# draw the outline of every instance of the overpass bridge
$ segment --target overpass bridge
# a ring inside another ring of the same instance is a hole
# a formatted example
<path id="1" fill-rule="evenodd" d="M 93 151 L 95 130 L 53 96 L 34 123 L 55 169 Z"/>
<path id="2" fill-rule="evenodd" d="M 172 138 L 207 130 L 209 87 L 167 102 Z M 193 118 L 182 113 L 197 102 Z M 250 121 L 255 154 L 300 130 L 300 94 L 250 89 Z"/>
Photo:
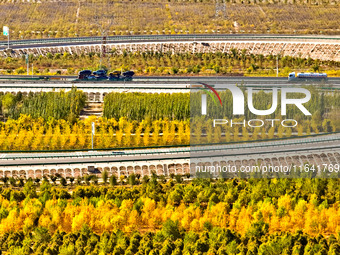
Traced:
<path id="1" fill-rule="evenodd" d="M 66 177 L 72 176 L 77 177 L 89 173 L 89 167 L 95 167 L 101 172 L 105 170 L 117 176 L 133 174 L 150 175 L 153 170 L 159 175 L 182 174 L 189 173 L 194 174 L 196 166 L 228 165 L 237 167 L 244 166 L 267 165 L 298 166 L 306 164 L 332 167 L 335 174 L 339 174 L 340 154 L 340 133 L 322 136 L 290 139 L 286 140 L 218 145 L 147 149 L 102 151 L 46 153 L 9 153 L 0 155 L 0 176 L 40 177 L 47 175 L 59 174 Z"/>
<path id="2" fill-rule="evenodd" d="M 238 35 L 234 34 L 214 35 L 169 35 L 129 36 L 86 37 L 25 40 L 10 41 L 10 49 L 7 49 L 7 41 L 0 41 L 0 56 L 20 57 L 25 54 L 42 55 L 68 52 L 71 54 L 79 54 L 93 52 L 103 52 L 104 47 L 106 52 L 114 51 L 119 54 L 126 52 L 148 52 L 197 53 L 219 52 L 230 53 L 235 49 L 240 51 L 245 50 L 247 54 L 261 55 L 276 55 L 298 57 L 325 60 L 340 61 L 340 36 L 304 36 L 282 35 Z"/>

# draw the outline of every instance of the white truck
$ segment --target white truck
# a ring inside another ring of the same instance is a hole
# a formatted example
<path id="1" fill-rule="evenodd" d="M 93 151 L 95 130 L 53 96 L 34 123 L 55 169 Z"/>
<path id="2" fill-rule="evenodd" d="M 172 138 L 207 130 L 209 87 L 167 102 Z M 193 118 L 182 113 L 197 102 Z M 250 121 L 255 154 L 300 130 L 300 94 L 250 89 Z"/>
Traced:
<path id="1" fill-rule="evenodd" d="M 295 72 L 291 72 L 288 77 L 288 81 L 291 82 L 315 81 L 327 81 L 328 78 L 326 73 L 297 73 L 297 76 Z"/>

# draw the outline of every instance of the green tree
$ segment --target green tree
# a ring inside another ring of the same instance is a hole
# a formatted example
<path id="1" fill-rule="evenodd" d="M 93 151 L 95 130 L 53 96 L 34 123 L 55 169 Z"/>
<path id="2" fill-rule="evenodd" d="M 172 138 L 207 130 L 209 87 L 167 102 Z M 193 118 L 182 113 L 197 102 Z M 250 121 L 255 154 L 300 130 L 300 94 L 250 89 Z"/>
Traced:
<path id="1" fill-rule="evenodd" d="M 105 169 L 102 173 L 102 175 L 103 183 L 106 184 L 108 179 L 108 173 Z"/>
<path id="2" fill-rule="evenodd" d="M 11 114 L 14 110 L 14 108 L 16 104 L 15 96 L 10 93 L 7 93 L 2 99 L 1 103 L 2 107 L 2 111 L 5 116 L 7 116 Z"/>
<path id="3" fill-rule="evenodd" d="M 67 182 L 65 178 L 61 177 L 60 179 L 60 183 L 62 186 L 66 186 L 67 184 Z"/>
<path id="4" fill-rule="evenodd" d="M 130 176 L 129 174 L 128 181 L 128 183 L 133 186 L 134 185 L 136 184 L 136 176 L 133 172 Z"/>
<path id="5" fill-rule="evenodd" d="M 163 225 L 163 226 L 161 231 L 166 240 L 167 239 L 175 241 L 181 237 L 181 235 L 179 227 L 179 223 L 180 222 L 176 221 L 175 222 L 170 219 L 168 219 Z"/>
<path id="6" fill-rule="evenodd" d="M 110 185 L 112 186 L 116 186 L 117 184 L 117 177 L 115 175 L 111 175 L 109 179 Z"/>
<path id="7" fill-rule="evenodd" d="M 23 190 L 24 193 L 26 197 L 33 198 L 37 197 L 35 185 L 34 185 L 32 180 L 30 178 L 25 184 Z"/>

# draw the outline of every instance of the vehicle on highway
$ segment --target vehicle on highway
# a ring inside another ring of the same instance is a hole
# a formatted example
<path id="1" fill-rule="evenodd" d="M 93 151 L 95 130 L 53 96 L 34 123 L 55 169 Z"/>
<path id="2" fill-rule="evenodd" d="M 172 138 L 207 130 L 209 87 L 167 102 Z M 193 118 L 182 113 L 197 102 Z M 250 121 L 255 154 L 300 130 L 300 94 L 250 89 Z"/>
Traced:
<path id="1" fill-rule="evenodd" d="M 109 76 L 109 80 L 112 81 L 118 81 L 120 79 L 121 71 L 114 71 L 110 73 Z"/>
<path id="2" fill-rule="evenodd" d="M 106 76 L 107 72 L 106 70 L 96 70 L 98 71 L 94 71 L 93 74 L 94 75 L 96 75 L 100 77 L 102 76 Z"/>
<path id="3" fill-rule="evenodd" d="M 298 73 L 293 72 L 289 74 L 288 79 L 289 82 L 293 82 L 310 81 L 327 81 L 328 79 L 327 74 L 325 73 L 302 73 L 304 72 Z"/>
<path id="4" fill-rule="evenodd" d="M 91 74 L 92 75 L 90 75 L 86 78 L 89 80 L 96 80 L 96 76 L 95 76 Z"/>
<path id="5" fill-rule="evenodd" d="M 104 75 L 100 75 L 102 76 L 96 76 L 96 80 L 107 80 L 108 78 L 108 76 Z"/>
<path id="6" fill-rule="evenodd" d="M 132 71 L 128 71 L 124 72 L 121 76 L 121 71 L 115 71 L 111 72 L 107 77 L 107 71 L 105 70 L 98 70 L 92 73 L 92 71 L 88 70 L 83 70 L 79 72 L 78 77 L 76 81 L 98 80 L 100 80 L 104 81 L 106 80 L 113 81 L 130 81 L 134 78 L 132 78 L 135 73 Z"/>
<path id="7" fill-rule="evenodd" d="M 115 151 L 111 153 L 114 155 L 125 155 L 125 152 L 117 151 L 119 152 Z"/>
<path id="8" fill-rule="evenodd" d="M 135 73 L 132 71 L 127 71 L 123 73 L 123 76 L 128 77 L 132 77 Z"/>
<path id="9" fill-rule="evenodd" d="M 92 71 L 90 70 L 83 70 L 79 72 L 78 75 L 78 79 L 83 79 L 81 80 L 87 79 L 91 74 L 92 76 Z"/>

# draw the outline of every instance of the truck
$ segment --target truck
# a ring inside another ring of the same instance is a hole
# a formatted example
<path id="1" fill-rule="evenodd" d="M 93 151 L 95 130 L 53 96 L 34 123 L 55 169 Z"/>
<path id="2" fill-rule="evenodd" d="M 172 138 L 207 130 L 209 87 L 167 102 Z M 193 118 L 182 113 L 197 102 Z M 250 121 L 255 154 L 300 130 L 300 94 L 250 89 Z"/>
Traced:
<path id="1" fill-rule="evenodd" d="M 112 81 L 131 81 L 132 79 L 132 77 L 135 73 L 133 71 L 129 71 L 123 72 L 123 74 L 121 77 L 121 72 L 119 71 L 115 71 L 109 74 L 109 80 Z"/>
<path id="2" fill-rule="evenodd" d="M 109 76 L 107 76 L 107 72 L 104 70 L 98 70 L 93 72 L 93 74 L 91 70 L 83 70 L 78 73 L 78 77 L 76 81 L 86 81 L 93 80 L 112 81 L 130 81 L 134 78 L 132 78 L 135 73 L 133 71 L 129 71 L 123 72 L 122 76 L 120 71 L 114 71 L 110 73 L 109 72 Z"/>
<path id="3" fill-rule="evenodd" d="M 322 81 L 327 81 L 328 79 L 327 74 L 325 73 L 303 73 L 305 72 L 297 73 L 293 72 L 289 74 L 288 79 L 289 82 L 302 82 L 307 81 L 305 82 L 312 81 L 312 82 L 315 81 L 319 82 Z"/>

